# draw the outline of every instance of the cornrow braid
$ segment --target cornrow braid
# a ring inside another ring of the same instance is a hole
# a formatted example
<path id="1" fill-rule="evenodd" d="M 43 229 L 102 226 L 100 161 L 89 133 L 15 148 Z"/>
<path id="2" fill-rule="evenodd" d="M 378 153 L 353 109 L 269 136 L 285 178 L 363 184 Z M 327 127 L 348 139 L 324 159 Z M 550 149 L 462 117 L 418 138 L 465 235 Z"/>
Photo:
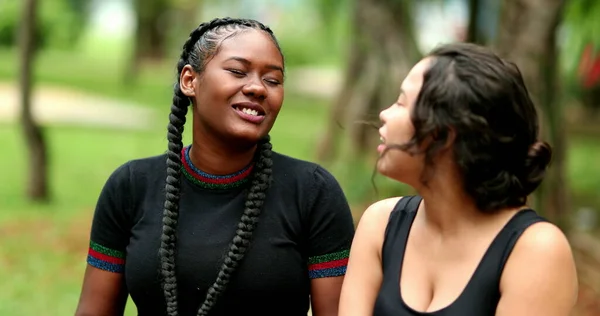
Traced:
<path id="1" fill-rule="evenodd" d="M 216 280 L 208 290 L 206 297 L 197 314 L 199 316 L 206 316 L 210 310 L 215 304 L 218 297 L 222 294 L 229 282 L 231 276 L 243 258 L 252 237 L 253 231 L 257 225 L 260 213 L 265 201 L 266 195 L 266 191 L 270 184 L 272 172 L 272 158 L 271 160 L 272 146 L 268 135 L 261 143 L 257 153 L 258 157 L 255 170 L 251 177 L 251 186 L 246 197 L 245 208 L 236 231 L 236 235 L 230 245 L 228 253 L 221 267 Z"/>
<path id="2" fill-rule="evenodd" d="M 186 120 L 186 116 L 191 100 L 180 89 L 180 75 L 186 65 L 190 64 L 196 72 L 202 72 L 209 59 L 215 55 L 222 40 L 231 36 L 240 30 L 249 28 L 261 30 L 269 34 L 277 48 L 281 51 L 278 42 L 270 29 L 261 23 L 253 20 L 243 19 L 222 18 L 203 23 L 190 33 L 189 37 L 184 44 L 180 58 L 177 63 L 177 81 L 174 86 L 174 95 L 167 130 L 168 147 L 167 156 L 167 173 L 165 189 L 165 200 L 163 214 L 161 242 L 159 252 L 163 291 L 165 296 L 167 312 L 169 316 L 178 316 L 176 268 L 175 258 L 176 250 L 176 233 L 179 211 L 181 168 L 182 164 L 181 151 L 183 147 L 182 137 Z M 215 282 L 209 289 L 206 297 L 199 310 L 197 315 L 206 315 L 214 305 L 218 297 L 225 289 L 233 272 L 243 257 L 257 223 L 271 176 L 271 151 L 270 136 L 260 141 L 255 157 L 256 166 L 251 177 L 251 185 L 246 200 L 244 212 L 226 258 Z"/>

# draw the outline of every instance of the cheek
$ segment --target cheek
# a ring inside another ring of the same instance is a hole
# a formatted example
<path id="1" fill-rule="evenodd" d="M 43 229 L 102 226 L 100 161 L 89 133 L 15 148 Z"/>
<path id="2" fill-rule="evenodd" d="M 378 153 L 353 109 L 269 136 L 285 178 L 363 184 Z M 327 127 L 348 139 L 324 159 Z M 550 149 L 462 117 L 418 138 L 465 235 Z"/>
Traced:
<path id="1" fill-rule="evenodd" d="M 282 88 L 280 89 L 275 89 L 269 92 L 268 99 L 269 106 L 272 113 L 277 114 L 280 110 L 282 106 L 284 98 L 284 93 Z"/>
<path id="2" fill-rule="evenodd" d="M 414 134 L 414 128 L 410 119 L 407 115 L 400 115 L 393 120 L 388 123 L 389 127 L 389 133 L 388 138 L 395 144 L 408 142 Z"/>
<path id="3" fill-rule="evenodd" d="M 197 87 L 197 95 L 202 99 L 216 101 L 232 97 L 236 92 L 240 90 L 243 85 L 240 81 L 233 78 L 226 73 L 213 72 L 207 73 Z"/>

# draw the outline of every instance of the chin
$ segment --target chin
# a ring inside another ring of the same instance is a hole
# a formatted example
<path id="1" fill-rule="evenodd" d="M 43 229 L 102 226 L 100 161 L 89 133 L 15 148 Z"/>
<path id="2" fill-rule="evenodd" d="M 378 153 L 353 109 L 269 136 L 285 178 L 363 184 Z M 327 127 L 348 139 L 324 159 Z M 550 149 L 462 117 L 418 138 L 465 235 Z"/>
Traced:
<path id="1" fill-rule="evenodd" d="M 384 176 L 393 180 L 400 181 L 392 174 L 394 173 L 388 172 L 390 171 L 386 169 L 381 167 L 378 167 L 377 170 L 380 175 Z"/>
<path id="2" fill-rule="evenodd" d="M 380 161 L 377 165 L 377 169 L 378 173 L 390 179 L 412 186 L 415 178 L 419 178 L 418 174 L 416 174 L 417 168 L 410 170 L 406 168 L 401 168 L 396 165 L 392 165 L 384 161 Z"/>
<path id="3" fill-rule="evenodd" d="M 241 144 L 239 145 L 244 145 L 253 146 L 257 143 L 268 134 L 268 130 L 264 132 L 264 129 L 260 128 L 241 128 L 235 130 L 230 133 L 232 141 Z"/>
<path id="4" fill-rule="evenodd" d="M 390 171 L 388 167 L 387 169 L 386 163 L 383 161 L 378 161 L 376 168 L 378 173 L 386 177 L 390 178 L 394 178 L 392 177 L 391 177 L 389 171 Z"/>

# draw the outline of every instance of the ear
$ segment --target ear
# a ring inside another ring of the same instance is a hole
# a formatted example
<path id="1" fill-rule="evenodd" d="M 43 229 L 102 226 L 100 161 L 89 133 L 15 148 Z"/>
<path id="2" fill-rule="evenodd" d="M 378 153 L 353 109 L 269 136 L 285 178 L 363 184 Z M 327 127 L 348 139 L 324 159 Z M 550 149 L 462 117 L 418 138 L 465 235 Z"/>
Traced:
<path id="1" fill-rule="evenodd" d="M 444 152 L 452 148 L 456 139 L 456 131 L 454 127 L 450 126 L 451 127 L 443 127 L 435 130 L 432 134 L 428 136 L 423 143 L 426 149 L 432 142 L 438 141 L 442 138 L 444 138 L 443 144 L 439 145 L 439 151 Z"/>
<path id="2" fill-rule="evenodd" d="M 185 96 L 190 97 L 195 97 L 195 88 L 197 80 L 196 79 L 196 73 L 188 63 L 182 70 L 180 76 L 180 89 Z"/>
<path id="3" fill-rule="evenodd" d="M 441 150 L 447 150 L 452 148 L 456 140 L 456 136 L 457 136 L 455 128 L 453 126 L 449 126 L 447 132 L 447 137 L 445 142 L 442 148 L 444 148 Z"/>

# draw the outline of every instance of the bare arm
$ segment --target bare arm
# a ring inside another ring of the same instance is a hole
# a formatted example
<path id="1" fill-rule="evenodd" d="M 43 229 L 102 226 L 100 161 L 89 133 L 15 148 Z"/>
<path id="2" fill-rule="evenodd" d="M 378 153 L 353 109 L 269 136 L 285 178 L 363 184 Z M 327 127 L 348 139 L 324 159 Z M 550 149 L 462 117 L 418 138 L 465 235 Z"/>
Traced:
<path id="1" fill-rule="evenodd" d="M 102 270 L 88 265 L 86 269 L 81 293 L 75 316 L 119 316 L 123 315 L 128 295 L 124 281 L 123 273 L 115 273 Z"/>
<path id="2" fill-rule="evenodd" d="M 569 243 L 563 233 L 555 226 L 549 223 L 537 223 L 528 228 L 517 242 L 505 267 L 501 281 L 501 298 L 497 310 L 496 316 L 525 316 L 533 315 L 556 316 L 569 316 L 576 301 L 578 288 L 576 268 Z"/>
<path id="3" fill-rule="evenodd" d="M 347 271 L 342 288 L 339 311 L 339 316 L 363 316 L 372 315 L 376 298 L 381 285 L 383 275 L 381 259 L 381 250 L 383 243 L 385 230 L 389 217 L 391 211 L 399 199 L 395 198 L 377 202 L 372 205 L 364 212 L 357 229 L 350 253 L 349 261 Z"/>
<path id="4" fill-rule="evenodd" d="M 341 289 L 344 276 L 339 276 L 337 277 L 319 278 L 311 280 L 311 300 L 312 316 L 338 316 L 338 307 Z"/>

